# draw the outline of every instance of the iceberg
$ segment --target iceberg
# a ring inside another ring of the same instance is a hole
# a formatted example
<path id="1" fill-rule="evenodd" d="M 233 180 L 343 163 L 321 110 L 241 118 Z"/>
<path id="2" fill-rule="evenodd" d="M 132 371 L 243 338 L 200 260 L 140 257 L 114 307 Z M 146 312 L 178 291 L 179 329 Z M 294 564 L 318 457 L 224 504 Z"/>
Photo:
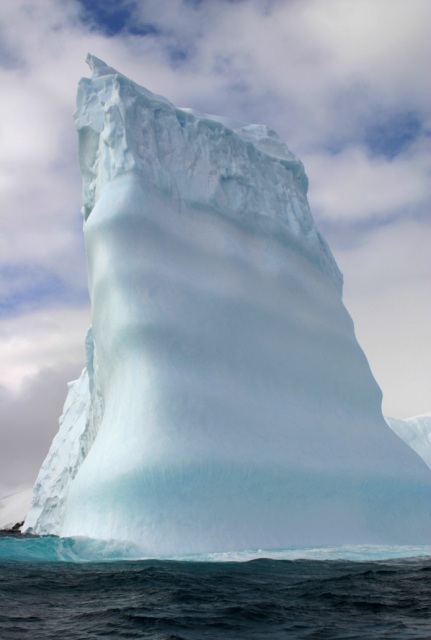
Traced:
<path id="1" fill-rule="evenodd" d="M 87 364 L 80 379 L 71 385 L 58 432 L 38 477 L 23 531 L 67 537 L 79 536 L 134 545 L 145 555 L 190 554 L 329 545 L 426 544 L 430 542 L 431 473 L 422 460 L 389 429 L 381 413 L 381 393 L 355 336 L 353 323 L 342 302 L 342 276 L 327 244 L 317 230 L 307 202 L 308 181 L 302 164 L 271 129 L 179 108 L 138 85 L 93 56 L 87 56 L 93 77 L 80 80 L 75 117 L 79 136 L 79 158 L 83 181 L 83 213 L 93 325 L 87 337 Z"/>
<path id="2" fill-rule="evenodd" d="M 427 466 L 431 468 L 431 413 L 427 413 L 402 420 L 385 416 L 385 419 L 391 429 L 404 441 L 423 459 Z"/>

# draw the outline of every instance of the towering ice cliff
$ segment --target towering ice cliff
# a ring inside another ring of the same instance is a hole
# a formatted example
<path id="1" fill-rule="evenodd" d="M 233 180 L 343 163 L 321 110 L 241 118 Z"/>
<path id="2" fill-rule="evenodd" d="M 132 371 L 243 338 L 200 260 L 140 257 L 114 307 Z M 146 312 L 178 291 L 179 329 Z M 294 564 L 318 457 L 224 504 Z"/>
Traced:
<path id="1" fill-rule="evenodd" d="M 342 278 L 331 252 L 316 229 L 306 200 L 307 181 L 302 164 L 267 126 L 243 124 L 174 107 L 168 101 L 145 90 L 93 57 L 89 57 L 93 78 L 80 80 L 76 115 L 83 182 L 83 211 L 93 329 L 87 340 L 87 369 L 71 389 L 59 431 L 38 478 L 25 528 L 34 532 L 132 541 L 149 554 L 350 543 L 424 543 L 430 541 L 431 474 L 422 461 L 386 425 L 381 413 L 381 395 L 354 335 L 353 324 L 341 300 Z"/>

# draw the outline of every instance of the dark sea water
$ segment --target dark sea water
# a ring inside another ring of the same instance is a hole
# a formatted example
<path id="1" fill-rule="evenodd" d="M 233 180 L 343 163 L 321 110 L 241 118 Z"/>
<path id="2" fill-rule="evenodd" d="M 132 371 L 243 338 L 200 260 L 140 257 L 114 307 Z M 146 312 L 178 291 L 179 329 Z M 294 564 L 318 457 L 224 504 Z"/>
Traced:
<path id="1" fill-rule="evenodd" d="M 246 561 L 137 560 L 131 561 L 73 562 L 66 543 L 64 555 L 69 561 L 54 559 L 53 552 L 42 554 L 39 547 L 46 542 L 0 539 L 0 640 L 40 639 L 71 640 L 141 638 L 158 640 L 294 638 L 324 639 L 387 638 L 431 638 L 431 557 L 370 561 L 289 559 L 258 559 Z"/>

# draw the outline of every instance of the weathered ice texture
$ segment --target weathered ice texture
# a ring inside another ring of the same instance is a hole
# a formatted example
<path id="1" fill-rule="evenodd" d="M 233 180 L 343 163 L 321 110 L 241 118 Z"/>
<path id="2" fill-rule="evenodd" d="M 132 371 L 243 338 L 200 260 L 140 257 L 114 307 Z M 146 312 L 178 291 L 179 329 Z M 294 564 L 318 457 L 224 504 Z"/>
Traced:
<path id="1" fill-rule="evenodd" d="M 431 474 L 421 459 L 390 431 L 381 415 L 381 394 L 355 337 L 353 323 L 341 301 L 342 277 L 328 247 L 316 229 L 306 200 L 307 181 L 302 164 L 270 129 L 261 125 L 248 125 L 177 108 L 90 56 L 93 78 L 80 80 L 76 115 L 83 182 L 84 231 L 87 250 L 93 337 L 88 339 L 88 372 L 71 388 L 60 430 L 37 481 L 33 506 L 25 526 L 35 532 L 131 541 L 150 554 L 352 543 L 425 543 L 430 541 Z"/>

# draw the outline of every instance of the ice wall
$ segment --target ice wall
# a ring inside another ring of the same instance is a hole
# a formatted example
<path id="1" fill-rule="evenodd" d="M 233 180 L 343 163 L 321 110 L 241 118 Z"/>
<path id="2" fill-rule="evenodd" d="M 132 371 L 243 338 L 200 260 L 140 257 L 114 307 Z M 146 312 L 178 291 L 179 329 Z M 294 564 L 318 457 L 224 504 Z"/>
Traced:
<path id="1" fill-rule="evenodd" d="M 328 247 L 316 229 L 306 200 L 307 181 L 302 164 L 270 129 L 261 125 L 248 125 L 177 108 L 90 56 L 92 78 L 80 80 L 76 116 L 83 183 L 83 206 L 93 330 L 91 374 L 70 390 L 67 423 L 55 441 L 37 481 L 34 506 L 24 526 L 36 532 L 132 541 L 149 554 L 179 553 L 346 543 L 427 543 L 430 537 L 431 474 L 421 460 L 389 430 L 381 414 L 381 395 L 354 335 L 353 323 L 341 301 L 342 277 Z M 57 486 L 57 462 L 70 455 L 75 461 L 60 465 L 66 476 L 56 491 L 59 499 L 47 509 L 45 487 Z M 77 423 L 82 437 L 90 430 L 89 447 L 84 456 L 77 453 L 72 428 Z"/>

